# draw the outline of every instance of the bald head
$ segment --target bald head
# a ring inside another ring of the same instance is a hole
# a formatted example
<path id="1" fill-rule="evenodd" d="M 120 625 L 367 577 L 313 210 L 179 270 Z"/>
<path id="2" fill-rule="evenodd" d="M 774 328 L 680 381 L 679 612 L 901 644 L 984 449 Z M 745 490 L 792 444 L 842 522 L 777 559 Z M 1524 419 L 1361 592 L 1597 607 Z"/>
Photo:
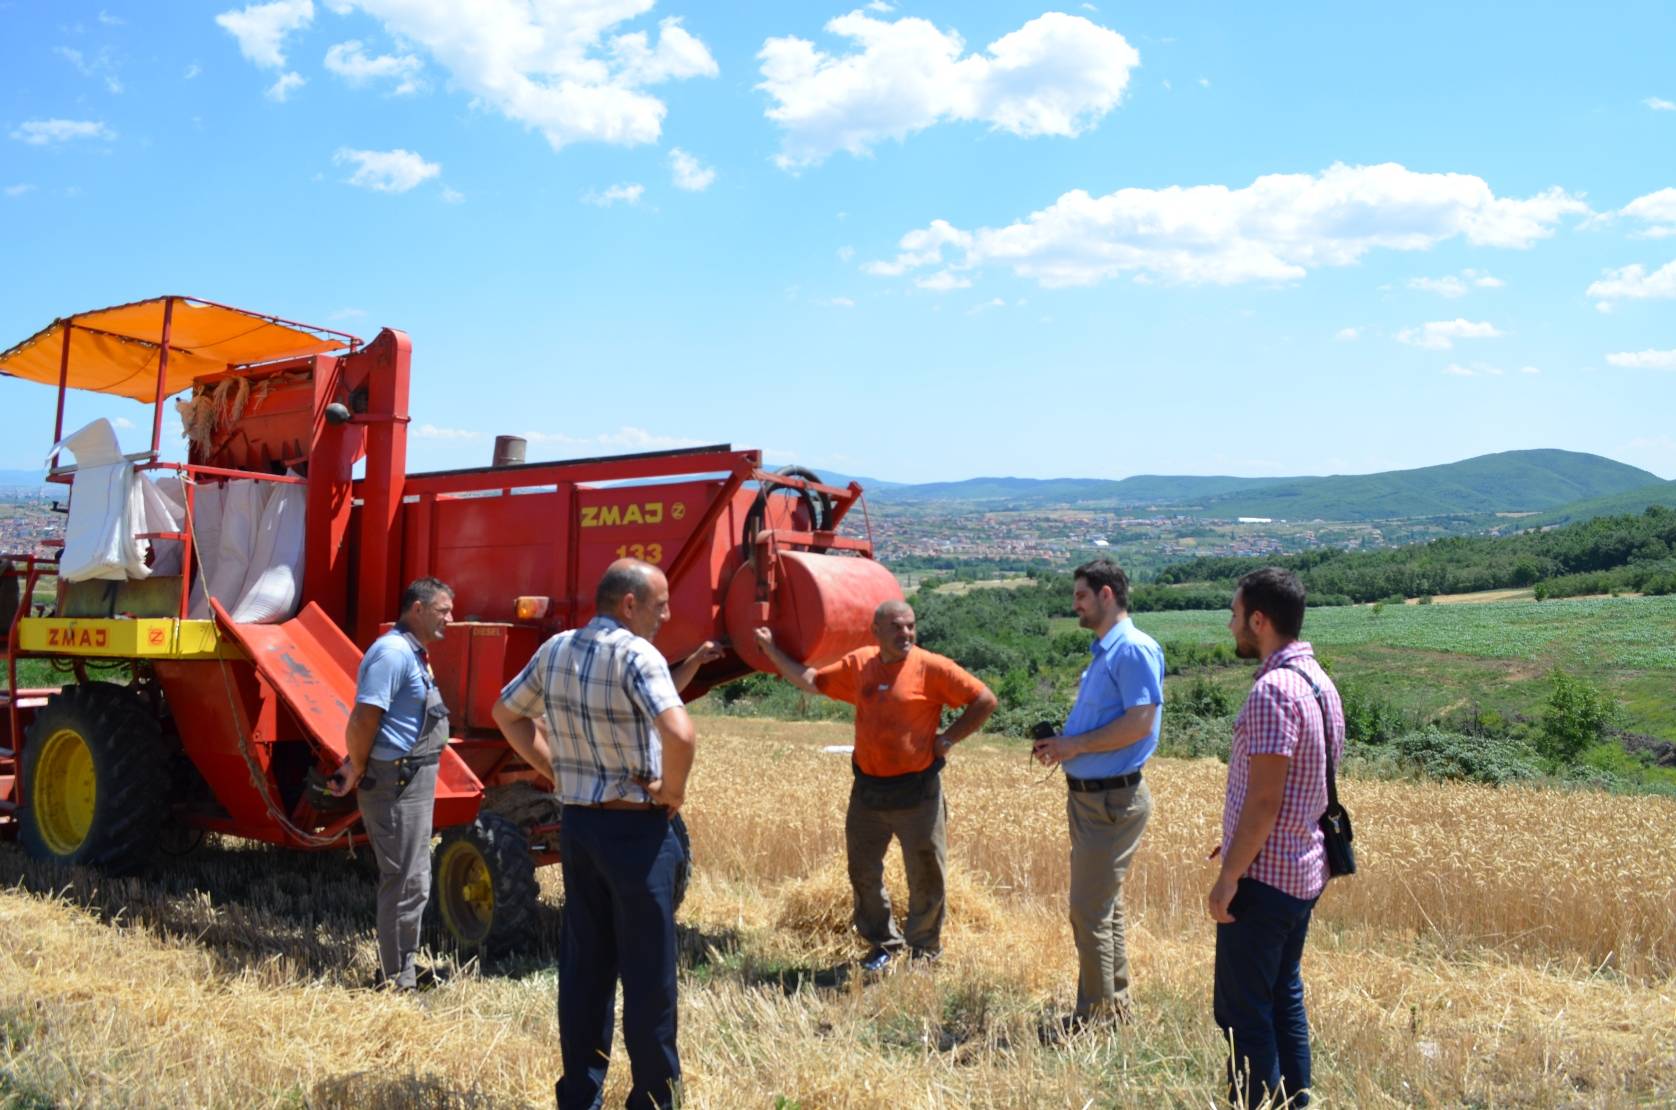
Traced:
<path id="1" fill-rule="evenodd" d="M 913 609 L 903 600 L 889 600 L 880 604 L 875 610 L 873 621 L 873 631 L 880 649 L 880 657 L 884 662 L 891 663 L 905 657 L 914 645 L 916 633 L 916 619 Z"/>
<path id="2" fill-rule="evenodd" d="M 669 588 L 665 575 L 654 566 L 637 559 L 626 558 L 610 563 L 596 588 L 596 612 L 600 615 L 610 617 L 637 635 L 649 640 L 654 638 L 669 614 Z"/>

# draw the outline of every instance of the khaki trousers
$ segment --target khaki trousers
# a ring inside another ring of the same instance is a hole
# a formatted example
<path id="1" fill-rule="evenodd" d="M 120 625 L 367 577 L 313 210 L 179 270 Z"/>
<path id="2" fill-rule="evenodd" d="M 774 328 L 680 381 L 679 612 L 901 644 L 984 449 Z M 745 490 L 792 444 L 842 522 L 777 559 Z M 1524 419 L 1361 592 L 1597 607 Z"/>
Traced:
<path id="1" fill-rule="evenodd" d="M 1125 943 L 1125 919 L 1120 890 L 1152 810 L 1151 794 L 1144 780 L 1134 787 L 1098 792 L 1068 792 L 1067 808 L 1071 847 L 1070 866 L 1069 916 L 1079 957 L 1076 1015 L 1082 1018 L 1124 1013 L 1128 1008 L 1130 979 Z"/>
<path id="2" fill-rule="evenodd" d="M 923 801 L 909 808 L 885 810 L 868 809 L 860 804 L 852 787 L 845 825 L 848 871 L 854 898 L 854 924 L 859 935 L 876 947 L 899 951 L 904 943 L 904 933 L 898 929 L 884 882 L 884 860 L 893 834 L 901 843 L 910 898 L 906 927 L 906 942 L 914 951 L 940 951 L 940 932 L 945 918 L 946 810 L 940 780 L 934 779 L 935 784 Z"/>

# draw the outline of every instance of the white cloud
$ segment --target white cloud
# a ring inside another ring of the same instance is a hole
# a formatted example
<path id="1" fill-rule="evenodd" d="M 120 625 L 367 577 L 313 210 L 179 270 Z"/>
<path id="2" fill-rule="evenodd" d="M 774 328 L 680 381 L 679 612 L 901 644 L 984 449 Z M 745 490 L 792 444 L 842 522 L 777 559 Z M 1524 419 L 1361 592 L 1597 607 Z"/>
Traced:
<path id="1" fill-rule="evenodd" d="M 299 73 L 287 71 L 281 74 L 279 78 L 263 93 L 266 98 L 277 103 L 283 103 L 287 101 L 291 92 L 305 85 L 306 81 Z"/>
<path id="2" fill-rule="evenodd" d="M 464 194 L 450 187 L 444 187 L 441 192 L 441 198 L 445 203 L 452 204 L 460 204 L 464 202 L 466 198 Z"/>
<path id="3" fill-rule="evenodd" d="M 1676 188 L 1665 188 L 1635 199 L 1620 210 L 1619 215 L 1640 221 L 1647 226 L 1639 233 L 1639 237 L 1660 238 L 1676 236 Z"/>
<path id="4" fill-rule="evenodd" d="M 960 276 L 948 270 L 943 270 L 929 276 L 917 279 L 914 284 L 920 288 L 935 292 L 948 292 L 971 287 L 972 283 L 971 279 Z"/>
<path id="5" fill-rule="evenodd" d="M 1335 333 L 1334 337 L 1336 341 L 1344 342 L 1357 341 L 1360 337 L 1360 332 L 1358 328 L 1354 327 L 1344 327 Z"/>
<path id="6" fill-rule="evenodd" d="M 136 428 L 134 422 L 125 417 L 117 416 L 110 421 L 115 428 L 124 430 Z"/>
<path id="7" fill-rule="evenodd" d="M 110 48 L 103 48 L 90 59 L 79 50 L 63 46 L 56 46 L 54 52 L 69 62 L 83 77 L 101 79 L 111 94 L 120 94 L 124 91 Z"/>
<path id="8" fill-rule="evenodd" d="M 1456 339 L 1471 339 L 1500 338 L 1504 333 L 1488 322 L 1475 322 L 1459 318 L 1454 320 L 1428 322 L 1417 328 L 1409 328 L 1399 331 L 1396 336 L 1398 341 L 1424 349 L 1441 350 L 1451 349 Z"/>
<path id="9" fill-rule="evenodd" d="M 581 200 L 585 203 L 600 207 L 610 206 L 617 203 L 638 204 L 644 192 L 644 185 L 637 183 L 611 185 L 602 191 L 590 190 L 582 195 Z"/>
<path id="10" fill-rule="evenodd" d="M 1418 277 L 1410 279 L 1406 285 L 1411 288 L 1433 293 L 1452 299 L 1466 295 L 1472 288 L 1500 288 L 1505 284 L 1502 280 L 1470 268 L 1453 275 L 1446 275 L 1440 278 Z"/>
<path id="11" fill-rule="evenodd" d="M 1205 77 L 1201 77 L 1197 80 L 1199 85 L 1204 88 L 1209 88 L 1211 84 L 1210 78 Z"/>
<path id="12" fill-rule="evenodd" d="M 428 162 L 416 153 L 400 148 L 387 151 L 359 150 L 341 147 L 334 155 L 334 164 L 352 164 L 357 168 L 346 183 L 359 187 L 381 192 L 399 193 L 408 191 L 425 181 L 438 175 L 441 170 L 440 164 Z"/>
<path id="13" fill-rule="evenodd" d="M 716 171 L 712 168 L 703 166 L 696 157 L 678 147 L 670 149 L 669 162 L 672 170 L 674 183 L 678 188 L 688 191 L 703 191 L 713 183 L 716 177 Z"/>
<path id="14" fill-rule="evenodd" d="M 423 62 L 414 54 L 368 56 L 360 40 L 351 40 L 329 46 L 324 59 L 324 67 L 353 86 L 361 86 L 373 81 L 394 81 L 393 95 L 406 95 L 420 90 L 419 76 L 423 68 Z"/>
<path id="15" fill-rule="evenodd" d="M 843 262 L 848 262 L 854 257 L 855 249 L 852 245 L 844 245 L 837 248 L 836 254 L 839 260 Z"/>
<path id="16" fill-rule="evenodd" d="M 603 448 L 619 448 L 636 451 L 666 450 L 705 445 L 708 441 L 655 433 L 635 426 L 623 426 L 616 431 L 593 436 L 579 437 L 561 433 L 530 432 L 524 435 L 529 442 L 570 447 Z"/>
<path id="17" fill-rule="evenodd" d="M 1676 370 L 1676 349 L 1668 350 L 1657 350 L 1649 349 L 1637 352 L 1625 352 L 1606 354 L 1606 360 L 1610 365 L 1621 368 L 1660 369 Z"/>
<path id="18" fill-rule="evenodd" d="M 236 38 L 242 55 L 259 67 L 277 69 L 286 66 L 284 51 L 285 41 L 289 35 L 310 25 L 314 14 L 312 0 L 275 0 L 269 3 L 255 4 L 236 10 L 230 10 L 215 16 L 215 22 Z"/>
<path id="19" fill-rule="evenodd" d="M 816 164 L 840 150 L 862 156 L 883 140 L 899 139 L 944 121 L 980 122 L 1021 137 L 1075 136 L 1093 126 L 1119 102 L 1140 56 L 1121 35 L 1081 17 L 1051 11 L 988 44 L 985 53 L 965 54 L 962 37 L 917 17 L 886 21 L 856 10 L 827 22 L 825 31 L 850 43 L 849 53 L 826 53 L 807 40 L 791 36 L 767 39 L 758 55 L 764 80 L 758 85 L 774 102 L 764 114 L 782 127 L 783 139 L 776 163 L 788 169 Z"/>
<path id="20" fill-rule="evenodd" d="M 1444 367 L 1443 373 L 1454 376 L 1467 377 L 1471 377 L 1476 376 L 1474 370 L 1456 363 L 1451 363 Z"/>
<path id="21" fill-rule="evenodd" d="M 975 316 L 993 310 L 1005 308 L 1008 303 L 1002 298 L 997 297 L 978 304 L 967 310 L 967 316 Z"/>
<path id="22" fill-rule="evenodd" d="M 674 17 L 660 20 L 655 41 L 646 31 L 614 33 L 620 25 L 649 11 L 654 0 L 586 0 L 564 3 L 553 0 L 475 0 L 471 3 L 445 3 L 440 0 L 354 0 L 340 6 L 359 9 L 380 21 L 387 34 L 424 51 L 477 103 L 541 133 L 555 150 L 574 142 L 597 141 L 629 146 L 658 140 L 667 105 L 644 89 L 670 80 L 715 76 L 720 70 L 706 46 Z"/>
<path id="23" fill-rule="evenodd" d="M 837 296 L 829 299 L 826 303 L 832 307 L 845 308 L 853 308 L 856 304 L 855 300 L 849 297 L 841 296 Z"/>
<path id="24" fill-rule="evenodd" d="M 20 197 L 35 190 L 36 186 L 28 183 L 19 183 L 4 187 L 1 191 L 6 197 L 11 198 Z"/>
<path id="25" fill-rule="evenodd" d="M 1614 302 L 1621 300 L 1676 299 L 1676 259 L 1649 273 L 1640 263 L 1606 271 L 1604 277 L 1591 284 L 1585 294 L 1597 300 L 1597 308 L 1604 313 L 1610 311 Z"/>
<path id="26" fill-rule="evenodd" d="M 1649 97 L 1645 99 L 1644 104 L 1650 109 L 1657 111 L 1676 111 L 1676 102 L 1666 99 L 1658 97 Z"/>
<path id="27" fill-rule="evenodd" d="M 427 423 L 410 428 L 410 435 L 421 439 L 447 441 L 469 441 L 483 438 L 483 434 L 473 430 L 434 425 Z"/>
<path id="28" fill-rule="evenodd" d="M 880 13 L 891 13 L 895 8 L 885 0 L 871 0 L 865 7 L 869 10 Z"/>
<path id="29" fill-rule="evenodd" d="M 1397 164 L 1352 167 L 1339 164 L 1319 174 L 1267 175 L 1240 189 L 1211 185 L 1154 189 L 1126 188 L 1097 198 L 1080 189 L 1063 194 L 1051 205 L 1007 226 L 966 231 L 940 219 L 904 235 L 896 259 L 866 263 L 867 272 L 890 277 L 924 265 L 969 270 L 995 263 L 1046 286 L 1083 286 L 1129 273 L 1187 285 L 1298 280 L 1315 268 L 1351 265 L 1373 249 L 1419 251 L 1458 236 L 1475 245 L 1522 248 L 1552 234 L 1561 217 L 1588 212 L 1582 200 L 1555 188 L 1529 198 L 1497 197 L 1484 180 L 1472 175 L 1413 172 Z M 944 259 L 945 247 L 960 253 L 953 262 Z"/>
<path id="30" fill-rule="evenodd" d="M 351 307 L 346 307 L 335 310 L 328 315 L 328 319 L 335 322 L 343 320 L 364 318 L 368 315 L 365 309 Z"/>
<path id="31" fill-rule="evenodd" d="M 1529 365 L 1520 367 L 1519 372 L 1528 375 L 1537 375 L 1541 374 L 1541 370 L 1537 367 Z"/>
<path id="32" fill-rule="evenodd" d="M 126 25 L 126 20 L 116 16 L 112 15 L 102 9 L 97 17 L 99 23 L 108 26 L 122 26 Z"/>
<path id="33" fill-rule="evenodd" d="M 196 79 L 202 72 L 202 68 L 198 63 L 194 62 L 188 65 L 183 74 L 183 79 L 188 80 Z"/>
<path id="34" fill-rule="evenodd" d="M 25 121 L 10 133 L 11 138 L 32 145 L 41 145 L 85 139 L 114 140 L 117 135 L 102 122 L 59 119 Z"/>

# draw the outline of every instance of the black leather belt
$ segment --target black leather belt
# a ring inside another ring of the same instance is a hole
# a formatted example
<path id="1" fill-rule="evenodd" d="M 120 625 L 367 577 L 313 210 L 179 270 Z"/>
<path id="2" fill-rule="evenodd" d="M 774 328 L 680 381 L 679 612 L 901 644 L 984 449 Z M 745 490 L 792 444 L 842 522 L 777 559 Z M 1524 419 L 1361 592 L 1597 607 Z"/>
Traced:
<path id="1" fill-rule="evenodd" d="M 1142 779 L 1142 772 L 1138 770 L 1129 774 L 1106 778 L 1091 778 L 1085 779 L 1066 776 L 1066 783 L 1072 792 L 1094 792 L 1130 788 L 1140 783 Z"/>

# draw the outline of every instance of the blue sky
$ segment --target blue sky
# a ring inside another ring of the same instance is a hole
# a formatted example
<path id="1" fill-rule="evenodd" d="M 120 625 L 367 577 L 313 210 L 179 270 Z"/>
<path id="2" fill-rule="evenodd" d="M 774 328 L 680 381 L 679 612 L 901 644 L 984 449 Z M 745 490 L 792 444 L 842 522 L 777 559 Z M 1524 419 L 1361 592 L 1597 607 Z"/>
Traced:
<path id="1" fill-rule="evenodd" d="M 1222 4 L 685 3 L 644 0 L 288 0 L 254 4 L 29 3 L 0 1 L 0 347 L 19 341 L 61 314 L 176 291 L 359 333 L 399 326 L 415 340 L 412 469 L 487 463 L 494 433 L 528 434 L 533 459 L 726 441 L 808 464 L 906 482 L 1011 475 L 1367 472 L 1531 446 L 1593 451 L 1676 478 L 1676 5 Z M 37 465 L 51 435 L 52 390 L 0 378 L 0 468 Z M 129 401 L 77 400 L 70 419 L 103 413 L 146 426 L 150 411 Z"/>

